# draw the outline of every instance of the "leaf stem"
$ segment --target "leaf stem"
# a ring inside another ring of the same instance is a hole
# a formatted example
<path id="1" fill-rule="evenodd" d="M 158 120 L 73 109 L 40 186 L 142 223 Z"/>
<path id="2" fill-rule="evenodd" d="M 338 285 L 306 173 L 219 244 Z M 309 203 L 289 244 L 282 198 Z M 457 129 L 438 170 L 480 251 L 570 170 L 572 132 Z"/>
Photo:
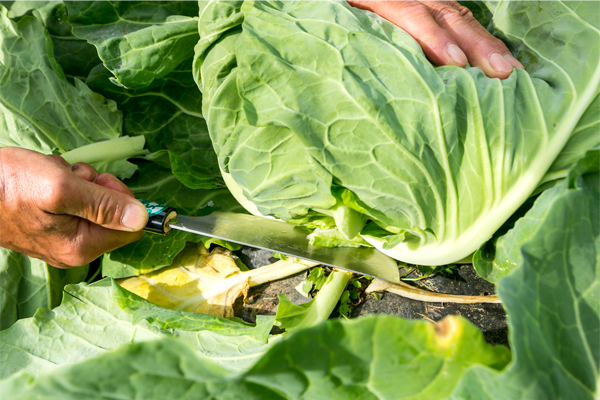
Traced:
<path id="1" fill-rule="evenodd" d="M 142 134 L 138 136 L 124 136 L 114 139 L 94 143 L 77 148 L 62 154 L 63 159 L 71 164 L 79 162 L 83 162 L 89 164 L 100 162 L 105 162 L 129 158 L 147 153 L 147 150 L 144 150 L 145 138 Z"/>

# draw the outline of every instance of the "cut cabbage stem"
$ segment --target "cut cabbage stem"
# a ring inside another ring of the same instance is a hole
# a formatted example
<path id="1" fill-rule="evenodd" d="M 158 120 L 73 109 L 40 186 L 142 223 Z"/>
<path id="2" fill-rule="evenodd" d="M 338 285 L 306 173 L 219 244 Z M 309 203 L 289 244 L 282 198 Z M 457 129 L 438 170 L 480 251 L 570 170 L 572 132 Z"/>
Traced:
<path id="1" fill-rule="evenodd" d="M 299 329 L 305 327 L 310 327 L 315 325 L 328 319 L 338 303 L 352 275 L 351 272 L 334 269 L 321 289 L 317 294 L 313 300 L 314 303 L 310 309 L 309 313 L 301 323 L 294 328 Z"/>
<path id="2" fill-rule="evenodd" d="M 289 258 L 286 260 L 279 261 L 269 265 L 247 271 L 241 273 L 245 278 L 249 279 L 249 286 L 252 287 L 280 279 L 282 279 L 318 265 L 318 263 L 293 258 Z"/>
<path id="3" fill-rule="evenodd" d="M 403 282 L 393 283 L 378 279 L 374 279 L 365 292 L 370 293 L 382 291 L 386 291 L 408 298 L 415 300 L 427 302 L 472 304 L 477 303 L 501 303 L 500 299 L 495 295 L 481 296 L 455 295 L 432 292 L 411 286 Z"/>
<path id="4" fill-rule="evenodd" d="M 70 151 L 63 153 L 61 156 L 70 164 L 81 162 L 89 164 L 100 162 L 108 162 L 148 154 L 148 150 L 144 150 L 145 138 L 142 134 L 138 136 L 124 136 L 114 139 L 102 141 L 79 147 Z"/>
<path id="5" fill-rule="evenodd" d="M 289 332 L 314 326 L 328 319 L 340 300 L 352 275 L 352 272 L 334 269 L 332 273 L 328 276 L 326 281 L 317 294 L 310 302 L 299 305 L 294 304 L 283 294 L 279 294 L 279 304 L 276 316 L 276 325 Z"/>

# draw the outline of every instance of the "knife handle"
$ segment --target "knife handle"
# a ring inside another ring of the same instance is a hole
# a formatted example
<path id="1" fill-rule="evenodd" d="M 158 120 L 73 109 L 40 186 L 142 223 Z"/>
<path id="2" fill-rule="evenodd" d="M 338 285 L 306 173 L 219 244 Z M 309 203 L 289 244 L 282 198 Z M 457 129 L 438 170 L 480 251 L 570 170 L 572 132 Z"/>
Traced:
<path id="1" fill-rule="evenodd" d="M 158 203 L 140 199 L 138 199 L 147 209 L 149 216 L 148 222 L 143 229 L 143 231 L 165 235 L 172 229 L 167 225 L 171 220 L 177 217 L 177 212 L 175 208 L 164 205 Z"/>

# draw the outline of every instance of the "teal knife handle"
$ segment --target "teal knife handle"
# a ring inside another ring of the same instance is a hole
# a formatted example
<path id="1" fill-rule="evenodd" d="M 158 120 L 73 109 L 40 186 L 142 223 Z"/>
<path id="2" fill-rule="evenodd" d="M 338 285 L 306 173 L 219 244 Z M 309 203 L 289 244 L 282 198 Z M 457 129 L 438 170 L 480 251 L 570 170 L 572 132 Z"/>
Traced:
<path id="1" fill-rule="evenodd" d="M 172 229 L 168 226 L 168 222 L 177 217 L 177 212 L 175 208 L 164 205 L 158 203 L 140 199 L 138 199 L 146 208 L 149 214 L 149 218 L 147 223 L 143 230 L 149 232 L 165 235 Z"/>

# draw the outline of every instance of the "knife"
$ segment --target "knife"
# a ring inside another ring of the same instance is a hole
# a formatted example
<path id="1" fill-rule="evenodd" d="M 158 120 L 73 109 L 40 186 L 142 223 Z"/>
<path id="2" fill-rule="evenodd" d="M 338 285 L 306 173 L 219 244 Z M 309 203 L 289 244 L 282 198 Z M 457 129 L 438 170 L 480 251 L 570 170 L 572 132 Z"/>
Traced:
<path id="1" fill-rule="evenodd" d="M 328 248 L 310 245 L 307 236 L 311 231 L 283 222 L 268 218 L 245 214 L 217 211 L 205 216 L 193 217 L 178 215 L 176 208 L 144 200 L 140 200 L 145 206 L 149 214 L 149 219 L 144 231 L 165 235 L 173 229 L 216 238 L 252 247 L 266 250 L 302 259 L 364 275 L 392 282 L 399 282 L 399 269 L 396 261 L 371 247 L 348 247 Z"/>

